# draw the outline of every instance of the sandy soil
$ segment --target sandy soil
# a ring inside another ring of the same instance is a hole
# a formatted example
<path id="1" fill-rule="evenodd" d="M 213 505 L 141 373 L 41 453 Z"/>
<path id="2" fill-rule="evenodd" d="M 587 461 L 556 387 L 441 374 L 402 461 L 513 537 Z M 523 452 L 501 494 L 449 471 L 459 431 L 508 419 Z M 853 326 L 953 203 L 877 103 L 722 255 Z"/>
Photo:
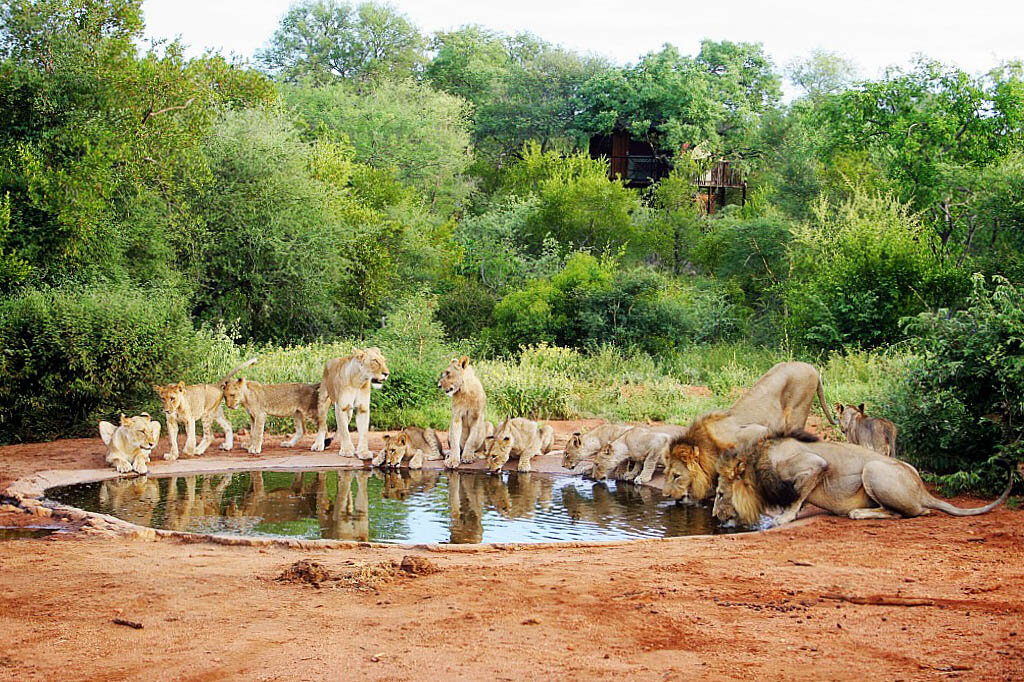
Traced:
<path id="1" fill-rule="evenodd" d="M 89 537 L 80 533 L 0 543 L 0 680 L 109 680 L 536 679 L 585 680 L 627 675 L 637 680 L 757 679 L 1013 680 L 1024 676 L 1024 513 L 1002 509 L 985 516 L 959 519 L 940 515 L 900 521 L 851 521 L 821 514 L 769 533 L 633 543 L 616 547 L 437 553 L 396 549 L 307 551 Z M 44 469 L 102 467 L 103 449 L 96 438 L 0 448 L 0 491 L 13 480 Z M 428 559 L 440 572 L 364 583 L 332 579 L 313 585 L 272 580 L 296 561 L 310 558 L 338 577 L 410 554 Z M 924 599 L 916 606 L 859 604 L 835 599 L 877 596 Z M 0 527 L 40 521 L 25 514 L 0 513 Z M 115 618 L 139 622 L 142 630 L 113 623 Z M 558 424 L 562 441 L 577 423 Z M 289 451 L 270 446 L 265 454 L 280 455 Z"/>

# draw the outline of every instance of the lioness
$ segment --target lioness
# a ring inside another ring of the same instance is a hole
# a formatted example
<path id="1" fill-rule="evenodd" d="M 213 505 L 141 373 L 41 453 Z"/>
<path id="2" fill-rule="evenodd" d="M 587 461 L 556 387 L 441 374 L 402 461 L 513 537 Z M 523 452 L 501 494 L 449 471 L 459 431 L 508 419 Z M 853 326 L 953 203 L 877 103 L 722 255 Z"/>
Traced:
<path id="1" fill-rule="evenodd" d="M 228 381 L 238 372 L 255 363 L 257 358 L 252 358 L 233 369 L 216 384 L 206 384 L 186 385 L 182 382 L 168 385 L 154 385 L 154 390 L 160 395 L 167 422 L 169 441 L 169 451 L 163 456 L 167 460 L 176 460 L 179 455 L 177 439 L 179 421 L 184 421 L 186 429 L 186 441 L 184 451 L 186 455 L 202 455 L 213 441 L 212 421 L 216 420 L 226 433 L 220 449 L 231 450 L 233 446 L 233 433 L 231 425 L 224 415 L 222 405 L 223 392 Z M 203 428 L 203 438 L 197 448 L 196 444 L 195 423 L 196 419 L 201 420 Z"/>
<path id="2" fill-rule="evenodd" d="M 617 439 L 606 444 L 598 454 L 591 472 L 591 477 L 599 481 L 624 462 L 642 463 L 642 467 L 634 466 L 619 475 L 620 479 L 643 485 L 650 481 L 658 465 L 667 459 L 670 445 L 673 440 L 686 436 L 686 427 L 671 425 L 639 426 L 630 429 Z"/>
<path id="3" fill-rule="evenodd" d="M 535 422 L 524 418 L 506 419 L 498 426 L 494 435 L 486 437 L 486 453 L 487 467 L 490 472 L 498 472 L 511 457 L 518 457 L 517 470 L 521 472 L 531 472 L 531 459 L 550 450 L 554 440 L 554 431 L 550 425 L 539 425 Z"/>
<path id="4" fill-rule="evenodd" d="M 603 447 L 621 436 L 633 427 L 626 424 L 603 424 L 584 434 L 578 431 L 574 432 L 567 443 L 563 454 L 562 467 L 573 471 L 582 461 L 592 460 Z"/>
<path id="5" fill-rule="evenodd" d="M 294 436 L 280 445 L 284 447 L 294 447 L 304 434 L 304 422 L 308 418 L 317 420 L 318 433 L 321 427 L 319 404 L 319 384 L 295 383 L 273 384 L 265 384 L 240 378 L 227 381 L 224 391 L 225 402 L 230 409 L 237 409 L 240 404 L 249 415 L 251 423 L 248 450 L 249 454 L 261 454 L 267 415 L 278 417 L 292 417 L 295 428 Z"/>
<path id="6" fill-rule="evenodd" d="M 424 461 L 439 460 L 443 458 L 441 442 L 435 431 L 430 428 L 425 429 L 413 426 L 405 429 L 393 438 L 389 433 L 384 435 L 384 447 L 372 460 L 372 466 L 385 466 L 391 468 L 401 467 L 404 460 L 408 459 L 407 466 L 411 469 L 421 469 Z"/>
<path id="7" fill-rule="evenodd" d="M 121 414 L 119 427 L 107 421 L 99 421 L 99 431 L 102 441 L 107 447 L 105 460 L 120 473 L 136 472 L 140 474 L 147 474 L 151 451 L 158 443 L 161 425 L 145 412 L 130 419 Z"/>
<path id="8" fill-rule="evenodd" d="M 712 411 L 699 416 L 691 424 L 686 435 L 673 441 L 665 466 L 665 482 L 663 490 L 666 495 L 686 501 L 700 502 L 711 496 L 716 478 L 715 461 L 720 454 L 739 445 L 755 442 L 767 435 L 782 435 L 803 431 L 815 394 L 826 418 L 831 424 L 837 424 L 826 403 L 821 377 L 813 366 L 800 362 L 784 362 L 775 365 L 726 411 Z"/>
<path id="9" fill-rule="evenodd" d="M 893 422 L 884 418 L 866 417 L 863 403 L 856 407 L 836 403 L 836 409 L 839 416 L 840 427 L 849 442 L 867 447 L 881 454 L 893 457 L 897 456 L 896 448 L 897 428 Z"/>
<path id="10" fill-rule="evenodd" d="M 372 459 L 367 440 L 371 388 L 381 388 L 389 375 L 385 360 L 379 348 L 373 347 L 363 350 L 357 350 L 350 356 L 328 360 L 325 365 L 319 391 L 318 433 L 310 450 L 324 451 L 328 414 L 332 402 L 336 407 L 337 432 L 340 443 L 339 453 L 344 456 L 356 455 L 361 459 Z M 355 408 L 358 436 L 358 443 L 354 449 L 348 427 Z"/>
<path id="11" fill-rule="evenodd" d="M 446 468 L 454 468 L 463 463 L 471 463 L 477 459 L 477 453 L 484 447 L 484 441 L 488 434 L 488 424 L 485 419 L 486 397 L 483 387 L 470 364 L 469 356 L 463 356 L 452 360 L 439 378 L 438 387 L 452 399 L 452 417 L 448 434 L 449 448 L 445 461 Z"/>
<path id="12" fill-rule="evenodd" d="M 913 466 L 856 445 L 823 441 L 806 442 L 793 438 L 774 438 L 742 447 L 723 456 L 717 463 L 718 481 L 713 513 L 721 521 L 734 520 L 743 525 L 756 524 L 766 506 L 782 506 L 786 508 L 774 519 L 777 526 L 794 520 L 805 501 L 834 514 L 847 516 L 852 519 L 881 519 L 918 516 L 929 513 L 933 508 L 955 516 L 970 516 L 989 512 L 1007 500 L 1013 481 L 1012 473 L 1008 487 L 996 501 L 979 508 L 962 509 L 930 495 Z"/>

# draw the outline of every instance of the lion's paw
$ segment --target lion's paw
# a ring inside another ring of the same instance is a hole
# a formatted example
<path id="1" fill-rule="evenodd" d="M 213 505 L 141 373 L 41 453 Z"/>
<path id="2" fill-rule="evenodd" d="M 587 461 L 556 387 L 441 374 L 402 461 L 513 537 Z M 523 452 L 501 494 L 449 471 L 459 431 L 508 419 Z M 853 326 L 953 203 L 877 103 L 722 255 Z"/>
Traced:
<path id="1" fill-rule="evenodd" d="M 164 459 L 168 461 L 174 461 L 178 459 L 178 452 L 168 452 L 163 455 Z"/>
<path id="2" fill-rule="evenodd" d="M 118 459 L 113 462 L 115 469 L 120 473 L 128 473 L 133 471 L 131 464 L 125 460 Z"/>
<path id="3" fill-rule="evenodd" d="M 257 446 L 249 446 L 246 451 L 251 455 L 257 455 L 261 454 L 262 448 Z"/>
<path id="4" fill-rule="evenodd" d="M 454 469 L 458 467 L 461 463 L 458 457 L 450 456 L 445 458 L 444 462 L 446 468 L 450 469 Z"/>
<path id="5" fill-rule="evenodd" d="M 310 450 L 316 452 L 320 452 L 325 449 L 325 445 L 323 440 L 317 440 L 311 445 Z"/>

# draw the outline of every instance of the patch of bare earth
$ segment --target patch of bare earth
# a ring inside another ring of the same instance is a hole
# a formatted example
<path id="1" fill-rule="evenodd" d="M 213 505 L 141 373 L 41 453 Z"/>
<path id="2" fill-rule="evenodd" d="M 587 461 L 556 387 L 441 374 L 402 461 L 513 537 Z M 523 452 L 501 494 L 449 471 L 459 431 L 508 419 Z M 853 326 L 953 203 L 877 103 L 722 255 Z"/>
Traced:
<path id="1" fill-rule="evenodd" d="M 953 518 L 938 514 L 911 520 L 856 522 L 826 515 L 769 533 L 683 539 L 594 549 L 574 548 L 468 553 L 435 553 L 397 548 L 311 551 L 101 538 L 75 534 L 0 543 L 0 680 L 98 680 L 547 679 L 584 680 L 624 676 L 640 680 L 944 679 L 1015 680 L 1024 678 L 1024 524 L 1021 512 L 1003 509 L 981 517 Z M 97 439 L 0 448 L 0 485 L 43 468 L 101 468 L 104 450 Z M 557 423 L 561 443 L 574 430 L 597 422 Z M 300 561 L 311 561 L 289 581 L 274 580 Z M 28 516 L 0 512 L 0 525 Z M 288 454 L 274 437 L 268 455 Z M 142 625 L 141 630 L 112 622 L 115 618 Z M 980 501 L 958 499 L 963 507 Z"/>

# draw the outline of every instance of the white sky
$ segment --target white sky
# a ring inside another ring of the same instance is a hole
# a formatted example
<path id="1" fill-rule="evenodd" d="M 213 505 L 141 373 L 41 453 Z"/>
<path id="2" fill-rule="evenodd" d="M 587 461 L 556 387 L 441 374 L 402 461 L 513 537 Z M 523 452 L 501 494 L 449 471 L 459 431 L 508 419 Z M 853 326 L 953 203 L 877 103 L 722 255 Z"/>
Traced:
<path id="1" fill-rule="evenodd" d="M 918 52 L 976 73 L 1009 59 L 1024 58 L 1024 0 L 979 0 L 969 3 L 946 0 L 815 0 L 692 2 L 681 0 L 651 0 L 632 2 L 599 0 L 394 0 L 390 4 L 408 16 L 425 33 L 476 23 L 506 33 L 528 30 L 548 41 L 581 52 L 594 52 L 625 65 L 669 41 L 686 54 L 696 53 L 701 39 L 761 42 L 779 67 L 820 47 L 853 59 L 865 77 L 876 77 L 887 64 L 905 64 Z M 292 2 L 288 0 L 144 0 L 147 35 L 157 38 L 181 37 L 195 56 L 209 48 L 250 58 L 255 50 L 265 45 Z"/>

